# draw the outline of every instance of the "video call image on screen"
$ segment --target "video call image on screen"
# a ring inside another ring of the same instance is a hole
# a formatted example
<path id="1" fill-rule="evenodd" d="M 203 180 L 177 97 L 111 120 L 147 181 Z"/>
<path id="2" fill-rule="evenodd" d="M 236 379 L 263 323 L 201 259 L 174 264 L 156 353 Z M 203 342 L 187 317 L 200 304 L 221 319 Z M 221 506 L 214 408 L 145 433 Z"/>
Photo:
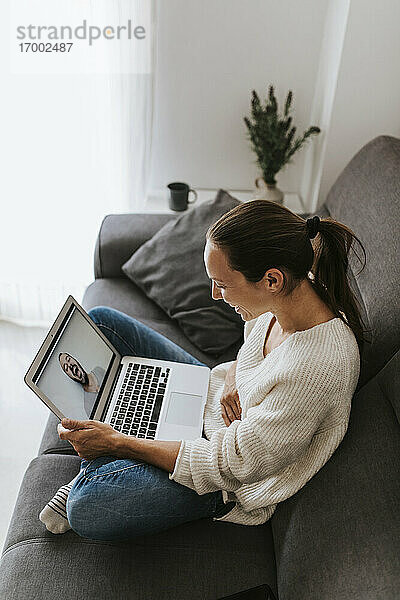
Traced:
<path id="1" fill-rule="evenodd" d="M 64 327 L 61 334 L 55 343 L 50 356 L 36 382 L 37 387 L 48 397 L 67 418 L 82 420 L 90 420 L 104 378 L 114 353 L 100 337 L 79 311 L 74 307 L 70 317 Z"/>

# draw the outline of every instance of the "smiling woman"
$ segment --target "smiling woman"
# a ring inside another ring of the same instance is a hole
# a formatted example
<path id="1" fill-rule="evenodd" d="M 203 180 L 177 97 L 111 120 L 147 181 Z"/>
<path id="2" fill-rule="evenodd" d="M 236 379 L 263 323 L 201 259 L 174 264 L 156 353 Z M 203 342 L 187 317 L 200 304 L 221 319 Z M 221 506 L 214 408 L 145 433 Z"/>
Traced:
<path id="1" fill-rule="evenodd" d="M 204 259 L 208 276 L 212 279 L 212 293 L 214 300 L 222 299 L 240 313 L 244 320 L 251 320 L 270 310 L 276 315 L 283 334 L 305 329 L 327 319 L 337 317 L 350 326 L 361 348 L 365 340 L 359 306 L 347 280 L 348 254 L 355 240 L 359 243 L 365 256 L 364 247 L 352 230 L 331 218 L 320 219 L 316 216 L 307 221 L 284 206 L 264 200 L 253 200 L 241 204 L 225 214 L 207 230 Z M 310 239 L 316 239 L 314 248 Z M 229 285 L 221 284 L 229 281 Z"/>
<path id="2" fill-rule="evenodd" d="M 207 232 L 204 259 L 207 275 L 212 281 L 212 298 L 222 300 L 240 314 L 245 323 L 243 344 L 236 360 L 219 364 L 211 370 L 208 393 L 203 418 L 203 436 L 193 440 L 167 441 L 143 439 L 125 435 L 114 436 L 111 429 L 92 421 L 76 423 L 78 430 L 65 434 L 91 462 L 82 461 L 80 474 L 73 484 L 66 507 L 70 524 L 78 534 L 95 539 L 121 539 L 168 528 L 184 522 L 205 517 L 246 525 L 264 524 L 274 513 L 277 503 L 296 493 L 327 461 L 340 443 L 347 429 L 351 400 L 359 378 L 360 361 L 356 338 L 346 319 L 357 325 L 350 295 L 343 299 L 348 243 L 354 234 L 344 226 L 331 220 L 309 223 L 283 207 L 264 201 L 252 201 L 238 206 L 225 214 Z M 200 364 L 196 359 L 156 332 L 117 310 L 100 306 L 90 310 L 88 314 L 121 353 Z M 315 254 L 310 239 L 314 237 L 318 224 L 321 239 Z M 151 490 L 153 483 L 160 491 L 159 496 L 143 496 L 142 490 Z M 335 309 L 345 306 L 349 314 L 335 315 Z M 119 481 L 115 486 L 107 485 L 110 475 Z M 167 516 L 162 510 L 166 496 L 169 500 Z M 266 338 L 274 347 L 263 353 Z M 122 499 L 120 511 L 109 509 Z M 111 445 L 103 445 L 102 430 Z M 320 291 L 324 283 L 328 292 L 324 297 Z M 307 276 L 312 267 L 316 281 Z M 137 508 L 149 505 L 148 514 Z"/>
<path id="3" fill-rule="evenodd" d="M 87 383 L 88 376 L 85 370 L 76 359 L 67 353 L 62 353 L 60 352 L 58 357 L 60 365 L 64 372 L 71 377 L 77 381 L 81 383 Z"/>

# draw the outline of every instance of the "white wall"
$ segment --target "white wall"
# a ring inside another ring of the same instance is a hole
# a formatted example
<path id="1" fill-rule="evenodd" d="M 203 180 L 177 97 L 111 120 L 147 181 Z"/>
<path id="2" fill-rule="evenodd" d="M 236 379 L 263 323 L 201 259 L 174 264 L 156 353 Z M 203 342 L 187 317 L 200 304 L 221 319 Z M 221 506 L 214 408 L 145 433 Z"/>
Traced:
<path id="1" fill-rule="evenodd" d="M 250 96 L 254 88 L 264 100 L 270 83 L 275 83 L 279 103 L 283 104 L 288 90 L 292 88 L 294 95 L 294 120 L 300 134 L 308 127 L 318 66 L 320 46 L 328 0 L 285 0 L 278 2 L 270 0 L 157 0 L 157 17 L 158 21 L 155 113 L 152 166 L 149 186 L 154 189 L 165 187 L 167 183 L 175 180 L 186 181 L 195 187 L 208 188 L 252 189 L 258 169 L 254 163 L 255 157 L 246 136 L 247 130 L 242 117 L 250 114 Z M 304 160 L 304 148 L 279 176 L 278 183 L 282 190 L 299 192 Z"/>
<path id="2" fill-rule="evenodd" d="M 330 127 L 332 111 L 334 105 L 337 81 L 341 62 L 344 39 L 346 31 L 350 4 L 350 0 L 334 0 L 329 3 L 326 11 L 324 29 L 320 51 L 319 66 L 315 84 L 313 104 L 310 115 L 310 122 L 317 123 L 321 130 L 320 134 L 305 149 L 305 159 L 300 191 L 300 195 L 305 201 L 307 208 L 310 212 L 315 212 L 318 205 L 320 187 Z"/>
<path id="3" fill-rule="evenodd" d="M 320 191 L 319 204 L 323 203 L 332 184 L 354 154 L 366 143 L 378 135 L 385 134 L 400 137 L 400 37 L 399 33 L 400 15 L 400 0 L 351 0 L 349 14 L 335 99 L 332 114 Z"/>
<path id="4" fill-rule="evenodd" d="M 253 189 L 254 179 L 259 173 L 242 116 L 249 115 L 251 90 L 255 89 L 264 99 L 269 83 L 274 83 L 281 106 L 289 88 L 294 92 L 294 120 L 300 134 L 311 124 L 322 127 L 322 133 L 296 154 L 293 162 L 278 175 L 278 186 L 285 191 L 299 193 L 309 210 L 314 210 L 325 201 L 326 194 L 345 165 L 360 147 L 378 134 L 400 135 L 400 37 L 397 32 L 400 21 L 400 0 L 301 0 L 283 0 L 279 3 L 273 0 L 157 0 L 158 27 L 153 154 L 150 181 L 150 189 L 164 188 L 168 182 L 176 180 L 186 181 L 196 188 Z"/>

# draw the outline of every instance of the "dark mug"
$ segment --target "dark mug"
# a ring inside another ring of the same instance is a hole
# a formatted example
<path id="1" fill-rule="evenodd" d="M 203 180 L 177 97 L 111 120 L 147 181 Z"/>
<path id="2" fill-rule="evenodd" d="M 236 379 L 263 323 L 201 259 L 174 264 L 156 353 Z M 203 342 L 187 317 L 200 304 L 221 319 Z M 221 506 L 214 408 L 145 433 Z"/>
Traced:
<path id="1" fill-rule="evenodd" d="M 175 182 L 167 185 L 170 191 L 169 204 L 169 209 L 176 211 L 183 211 L 187 209 L 188 204 L 192 204 L 197 200 L 198 196 L 196 191 L 190 188 L 188 184 L 180 182 Z M 189 199 L 189 194 L 191 191 L 194 195 L 194 198 L 191 202 Z"/>

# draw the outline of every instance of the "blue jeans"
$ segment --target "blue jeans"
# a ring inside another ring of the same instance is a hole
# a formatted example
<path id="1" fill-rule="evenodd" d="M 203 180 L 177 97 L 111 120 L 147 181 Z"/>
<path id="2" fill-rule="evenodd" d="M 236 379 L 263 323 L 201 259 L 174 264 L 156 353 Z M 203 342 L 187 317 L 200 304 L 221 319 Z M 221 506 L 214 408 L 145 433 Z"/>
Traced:
<path id="1" fill-rule="evenodd" d="M 221 490 L 200 495 L 192 489 L 169 479 L 168 472 L 141 460 L 123 459 L 108 454 L 91 460 L 81 459 L 81 468 L 69 494 L 66 505 L 67 516 L 72 529 L 82 537 L 101 540 L 130 540 L 138 536 L 155 533 L 193 520 L 224 516 L 235 506 L 235 501 L 224 504 Z M 126 355 L 153 358 L 200 365 L 204 364 L 162 335 L 133 318 L 118 310 L 103 306 L 98 306 L 88 311 L 89 315 L 122 356 Z"/>

